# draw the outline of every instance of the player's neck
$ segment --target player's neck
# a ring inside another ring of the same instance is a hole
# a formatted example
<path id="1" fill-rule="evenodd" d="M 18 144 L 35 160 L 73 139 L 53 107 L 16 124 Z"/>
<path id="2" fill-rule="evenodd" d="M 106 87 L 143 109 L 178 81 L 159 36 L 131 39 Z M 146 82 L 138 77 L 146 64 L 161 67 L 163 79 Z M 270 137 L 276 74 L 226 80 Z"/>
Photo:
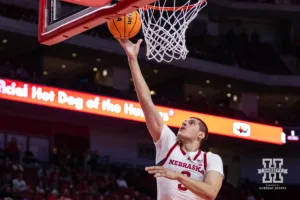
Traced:
<path id="1" fill-rule="evenodd" d="M 183 142 L 182 147 L 186 152 L 194 152 L 198 150 L 199 148 L 199 144 L 193 143 L 184 143 Z"/>

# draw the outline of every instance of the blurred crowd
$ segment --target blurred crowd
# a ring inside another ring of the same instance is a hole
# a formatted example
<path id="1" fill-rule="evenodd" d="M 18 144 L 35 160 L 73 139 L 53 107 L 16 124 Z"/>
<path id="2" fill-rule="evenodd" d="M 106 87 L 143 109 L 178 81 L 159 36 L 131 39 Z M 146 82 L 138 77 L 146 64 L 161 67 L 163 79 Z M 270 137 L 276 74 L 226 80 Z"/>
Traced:
<path id="1" fill-rule="evenodd" d="M 155 178 L 147 174 L 144 170 L 144 166 L 134 166 L 129 164 L 115 163 L 110 162 L 109 156 L 99 155 L 97 152 L 89 151 L 79 153 L 73 149 L 69 149 L 66 144 L 59 148 L 54 148 L 50 155 L 47 162 L 42 162 L 38 160 L 28 147 L 25 152 L 21 152 L 18 148 L 17 141 L 13 136 L 8 144 L 6 149 L 0 149 L 0 200 L 100 200 L 147 200 L 156 199 L 156 187 Z M 237 187 L 235 186 L 226 178 L 216 200 L 278 200 L 283 198 L 279 195 L 275 195 L 269 192 L 265 193 L 259 190 L 259 186 L 255 183 L 248 180 L 241 180 Z"/>
<path id="2" fill-rule="evenodd" d="M 37 80 L 35 73 L 31 73 L 21 64 L 15 64 L 11 62 L 8 60 L 7 60 L 2 63 L 1 62 L 0 75 L 2 77 L 8 77 L 12 79 L 16 79 L 26 81 L 34 81 L 36 78 Z"/>
<path id="3" fill-rule="evenodd" d="M 88 152 L 79 154 L 74 152 L 65 145 L 58 149 L 54 148 L 49 158 L 49 162 L 40 162 L 30 150 L 30 147 L 24 152 L 19 151 L 16 139 L 12 138 L 6 149 L 0 149 L 0 199 L 13 200 L 25 199 L 44 200 L 42 199 L 53 200 L 101 200 L 105 199 L 112 200 L 152 200 L 149 194 L 151 188 L 145 193 L 139 192 L 144 190 L 145 184 L 143 183 L 147 178 L 143 170 L 120 164 L 109 165 L 107 157 L 102 157 L 94 152 Z"/>

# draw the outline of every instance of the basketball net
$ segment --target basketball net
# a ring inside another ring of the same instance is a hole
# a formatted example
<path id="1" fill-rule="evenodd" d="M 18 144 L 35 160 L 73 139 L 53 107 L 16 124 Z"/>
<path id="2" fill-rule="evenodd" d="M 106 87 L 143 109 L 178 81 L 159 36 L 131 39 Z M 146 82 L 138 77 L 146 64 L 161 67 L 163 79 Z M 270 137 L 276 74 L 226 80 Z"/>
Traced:
<path id="1" fill-rule="evenodd" d="M 170 62 L 174 59 L 177 60 L 181 59 L 185 59 L 189 51 L 187 50 L 186 45 L 186 41 L 185 34 L 188 27 L 191 21 L 195 19 L 200 10 L 206 6 L 207 4 L 206 0 L 199 0 L 195 3 L 191 4 L 191 0 L 187 0 L 187 2 L 179 7 L 176 7 L 176 0 L 173 0 L 173 6 L 167 7 L 165 6 L 167 2 L 170 3 L 170 0 L 158 0 L 153 5 L 149 5 L 139 9 L 140 14 L 142 22 L 142 29 L 144 34 L 144 38 L 147 46 L 147 51 L 146 55 L 149 60 L 155 59 L 158 62 Z"/>

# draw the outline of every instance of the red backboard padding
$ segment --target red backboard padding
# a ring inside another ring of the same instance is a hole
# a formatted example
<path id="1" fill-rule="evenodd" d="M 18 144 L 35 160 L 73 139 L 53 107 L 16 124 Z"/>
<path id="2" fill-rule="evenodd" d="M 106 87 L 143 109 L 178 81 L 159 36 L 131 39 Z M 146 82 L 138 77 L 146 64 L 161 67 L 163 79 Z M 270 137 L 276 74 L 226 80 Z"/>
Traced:
<path id="1" fill-rule="evenodd" d="M 80 5 L 84 6 L 95 7 L 100 7 L 105 5 L 111 2 L 111 0 L 95 0 L 97 1 L 93 0 L 60 0 L 63 1 L 71 3 Z"/>
<path id="2" fill-rule="evenodd" d="M 92 13 L 84 17 L 74 20 L 71 22 L 54 30 L 48 31 L 47 33 L 46 28 L 45 20 L 46 12 L 46 6 L 47 0 L 40 0 L 39 15 L 39 42 L 46 45 L 52 45 L 56 44 L 83 32 L 89 30 L 110 20 L 117 18 L 118 16 L 126 14 L 138 9 L 139 8 L 155 2 L 157 0 L 123 0 L 117 3 L 115 6 Z"/>

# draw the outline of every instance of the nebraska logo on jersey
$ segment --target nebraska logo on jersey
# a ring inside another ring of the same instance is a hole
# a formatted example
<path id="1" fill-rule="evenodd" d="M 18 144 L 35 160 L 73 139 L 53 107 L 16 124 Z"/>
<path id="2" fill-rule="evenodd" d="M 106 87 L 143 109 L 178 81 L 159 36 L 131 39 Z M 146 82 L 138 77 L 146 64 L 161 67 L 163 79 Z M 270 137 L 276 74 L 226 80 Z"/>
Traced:
<path id="1" fill-rule="evenodd" d="M 239 136 L 243 136 L 246 137 L 250 136 L 251 132 L 250 125 L 249 125 L 245 123 L 238 122 L 234 122 L 233 125 L 233 133 Z"/>
<path id="2" fill-rule="evenodd" d="M 171 159 L 170 160 L 168 164 L 177 166 L 192 170 L 199 172 L 202 174 L 204 174 L 204 170 L 201 170 L 202 164 L 199 164 L 199 166 L 191 164 L 189 164 L 175 160 Z"/>

